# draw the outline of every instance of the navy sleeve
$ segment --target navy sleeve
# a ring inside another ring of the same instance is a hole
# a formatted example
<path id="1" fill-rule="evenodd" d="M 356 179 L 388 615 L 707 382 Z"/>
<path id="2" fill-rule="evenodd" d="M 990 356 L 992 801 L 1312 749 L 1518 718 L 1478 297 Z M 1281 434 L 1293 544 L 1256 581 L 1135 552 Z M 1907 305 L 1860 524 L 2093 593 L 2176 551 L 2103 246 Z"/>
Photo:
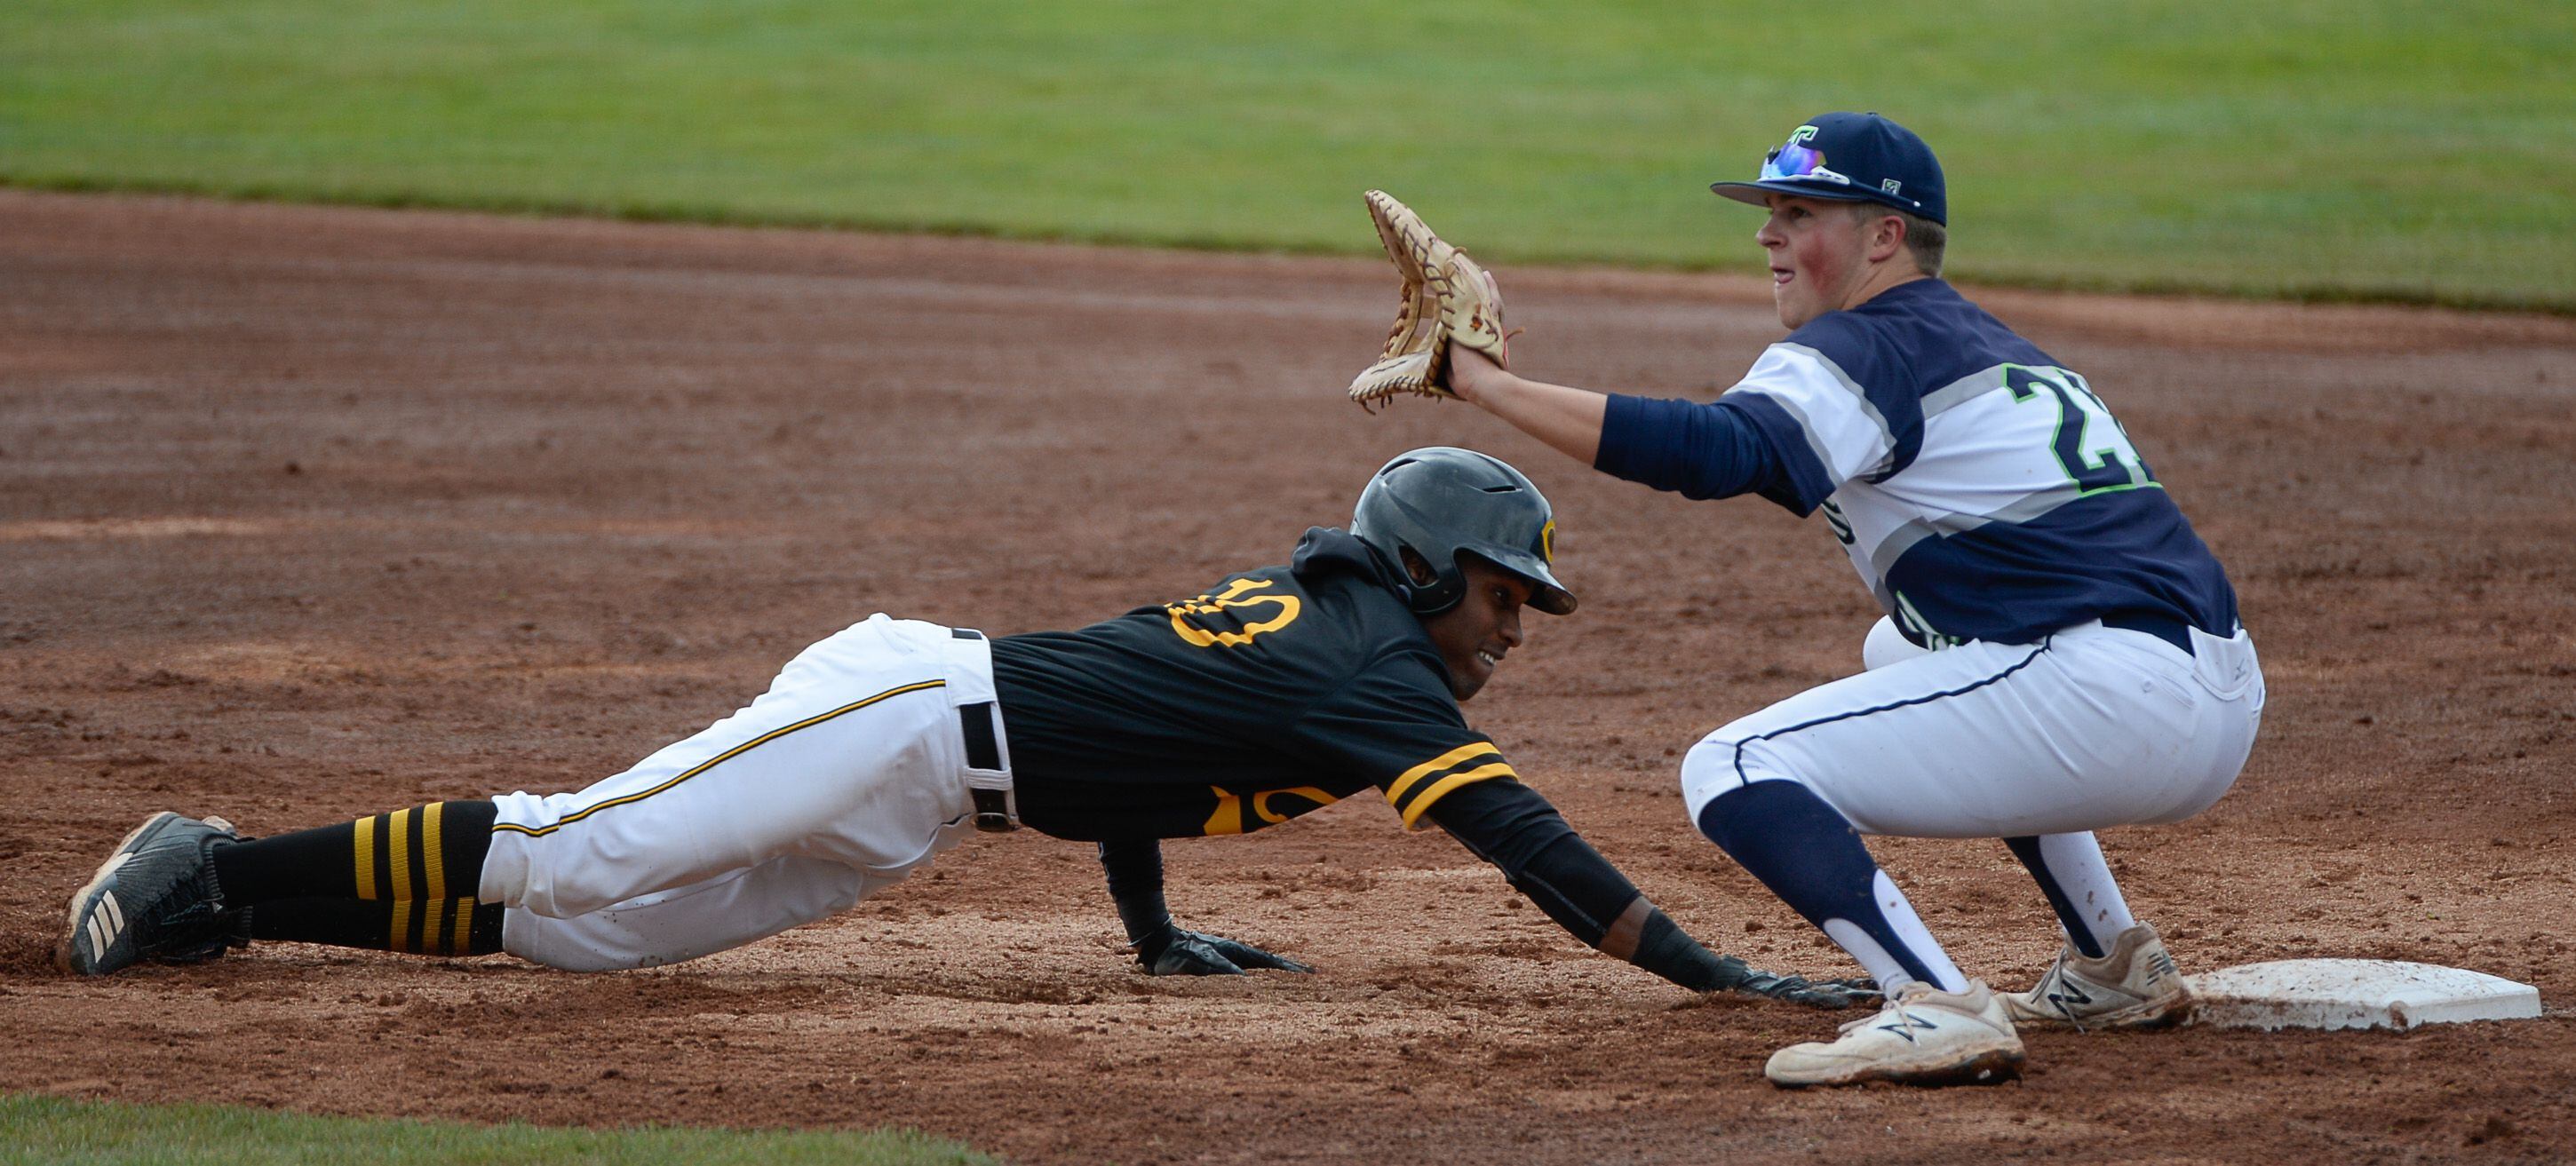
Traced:
<path id="1" fill-rule="evenodd" d="M 1595 468 L 1619 477 L 1695 499 L 1723 498 L 1753 491 L 1774 499 L 1792 491 L 1781 458 L 1739 401 L 1704 403 L 1613 394 L 1608 400 Z"/>

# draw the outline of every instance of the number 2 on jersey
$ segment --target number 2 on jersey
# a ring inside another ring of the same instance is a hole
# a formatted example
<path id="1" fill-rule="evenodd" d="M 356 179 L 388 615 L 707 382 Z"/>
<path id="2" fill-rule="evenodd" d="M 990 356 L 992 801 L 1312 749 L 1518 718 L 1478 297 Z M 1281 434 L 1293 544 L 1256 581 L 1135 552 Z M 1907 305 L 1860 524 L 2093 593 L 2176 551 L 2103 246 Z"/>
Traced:
<path id="1" fill-rule="evenodd" d="M 2161 488 L 2106 405 L 2092 392 L 2079 375 L 2062 369 L 2005 365 L 2005 384 L 2017 404 L 2047 396 L 2059 407 L 2060 417 L 2053 436 L 2053 451 L 2062 468 L 2083 493 L 2132 488 Z"/>

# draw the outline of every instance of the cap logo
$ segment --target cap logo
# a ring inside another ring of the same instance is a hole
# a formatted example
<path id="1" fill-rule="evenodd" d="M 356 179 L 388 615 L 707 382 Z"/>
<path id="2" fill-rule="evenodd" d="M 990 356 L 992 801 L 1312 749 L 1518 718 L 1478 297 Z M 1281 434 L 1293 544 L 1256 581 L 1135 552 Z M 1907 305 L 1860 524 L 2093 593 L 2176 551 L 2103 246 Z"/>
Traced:
<path id="1" fill-rule="evenodd" d="M 1901 184 L 1899 180 L 1893 179 L 1884 179 L 1881 184 L 1882 190 L 1890 194 L 1901 194 Z"/>
<path id="2" fill-rule="evenodd" d="M 1819 132 L 1816 126 L 1810 125 L 1801 125 L 1794 130 L 1787 140 L 1787 144 L 1794 145 L 1814 140 Z"/>
<path id="3" fill-rule="evenodd" d="M 1552 564 L 1553 560 L 1553 539 L 1556 529 L 1556 523 L 1551 519 L 1544 524 L 1540 536 L 1540 544 L 1539 551 L 1542 562 Z"/>

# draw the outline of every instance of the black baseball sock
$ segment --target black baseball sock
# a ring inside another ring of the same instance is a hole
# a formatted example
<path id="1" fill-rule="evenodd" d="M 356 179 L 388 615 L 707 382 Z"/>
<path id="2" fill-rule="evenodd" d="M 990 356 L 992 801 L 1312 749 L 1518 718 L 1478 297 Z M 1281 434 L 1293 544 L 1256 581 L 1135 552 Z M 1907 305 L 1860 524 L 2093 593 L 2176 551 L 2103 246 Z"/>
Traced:
<path id="1" fill-rule="evenodd" d="M 501 951 L 503 907 L 466 898 L 434 900 L 361 900 L 342 898 L 271 899 L 250 909 L 250 938 L 449 956 L 492 954 Z"/>
<path id="2" fill-rule="evenodd" d="M 500 907 L 473 899 L 498 806 L 487 800 L 432 803 L 348 823 L 217 847 L 211 857 L 227 908 L 251 908 L 252 937 L 431 954 L 482 954 L 499 950 Z"/>

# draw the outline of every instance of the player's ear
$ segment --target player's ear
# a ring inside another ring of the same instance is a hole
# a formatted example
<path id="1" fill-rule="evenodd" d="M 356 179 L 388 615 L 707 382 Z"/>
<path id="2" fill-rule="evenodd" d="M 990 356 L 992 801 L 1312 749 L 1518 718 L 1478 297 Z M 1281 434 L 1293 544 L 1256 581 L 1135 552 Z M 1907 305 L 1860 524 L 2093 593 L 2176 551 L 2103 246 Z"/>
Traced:
<path id="1" fill-rule="evenodd" d="M 1869 229 L 1868 254 L 1872 261 L 1883 262 L 1893 258 L 1904 249 L 1907 225 L 1901 216 L 1881 212 L 1876 215 Z"/>
<path id="2" fill-rule="evenodd" d="M 1433 567 L 1419 554 L 1410 547 L 1400 547 L 1399 552 L 1405 570 L 1416 586 L 1428 587 L 1437 582 L 1438 576 Z"/>

